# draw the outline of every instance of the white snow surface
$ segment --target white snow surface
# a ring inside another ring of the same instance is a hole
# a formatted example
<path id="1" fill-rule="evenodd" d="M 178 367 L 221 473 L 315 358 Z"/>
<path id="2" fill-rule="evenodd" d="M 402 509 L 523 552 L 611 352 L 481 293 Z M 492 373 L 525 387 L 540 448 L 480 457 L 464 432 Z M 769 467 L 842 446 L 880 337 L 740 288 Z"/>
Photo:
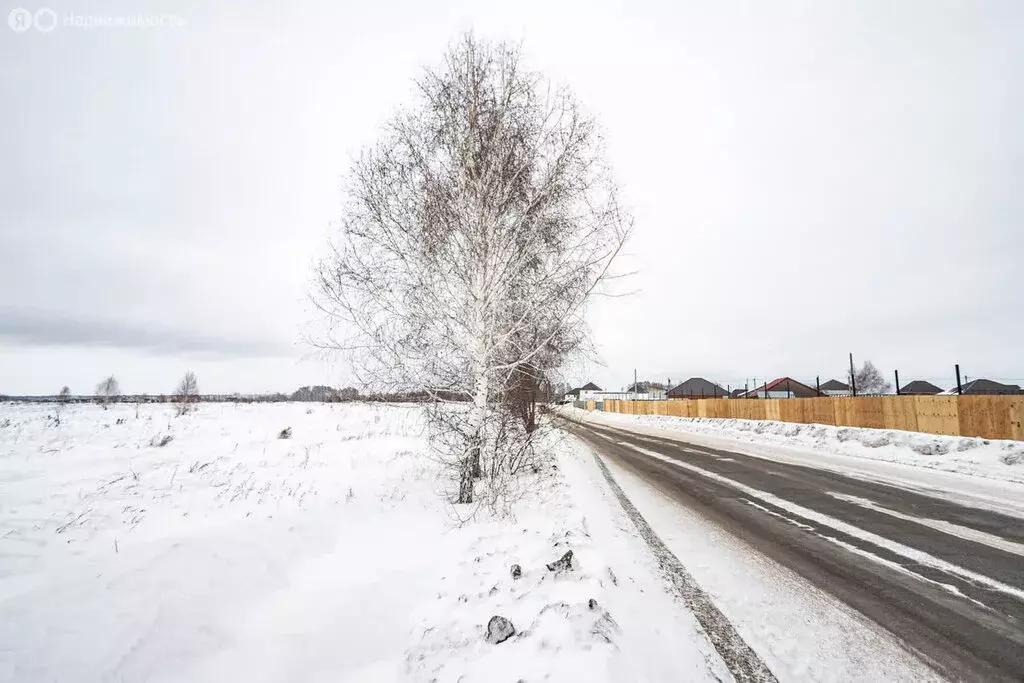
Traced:
<path id="1" fill-rule="evenodd" d="M 55 405 L 0 404 L 0 681 L 428 681 L 613 681 L 728 680 L 728 673 L 691 614 L 666 595 L 655 562 L 618 506 L 587 451 L 571 440 L 553 443 L 558 465 L 528 476 L 512 518 L 495 517 L 485 509 L 465 525 L 456 523 L 422 433 L 421 409 L 413 406 L 296 404 L 202 404 L 196 413 L 175 418 L 169 406 L 68 406 L 54 424 Z M 511 619 L 519 634 L 498 646 L 484 642 L 485 624 L 496 613 Z M 555 575 L 544 567 L 572 548 L 574 570 Z M 512 563 L 522 565 L 522 579 L 511 579 Z M 276 438 L 284 427 L 292 427 L 291 439 Z"/>

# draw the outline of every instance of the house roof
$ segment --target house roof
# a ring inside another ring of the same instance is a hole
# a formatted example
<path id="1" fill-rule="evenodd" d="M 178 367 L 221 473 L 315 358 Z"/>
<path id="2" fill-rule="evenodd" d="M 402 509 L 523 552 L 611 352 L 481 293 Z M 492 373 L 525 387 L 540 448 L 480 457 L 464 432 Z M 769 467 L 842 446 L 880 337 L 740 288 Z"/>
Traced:
<path id="1" fill-rule="evenodd" d="M 1022 394 L 1021 389 L 1018 385 L 1010 384 L 1004 384 L 988 379 L 977 379 L 962 384 L 962 393 L 973 395 L 1011 395 Z M 954 387 L 941 393 L 945 394 L 956 394 L 958 390 Z"/>
<path id="2" fill-rule="evenodd" d="M 728 392 L 718 385 L 703 378 L 695 377 L 685 381 L 668 391 L 668 397 L 697 397 L 704 396 L 708 397 L 727 396 Z"/>
<path id="3" fill-rule="evenodd" d="M 915 380 L 908 383 L 903 387 L 900 388 L 900 393 L 908 395 L 934 395 L 942 392 L 941 388 L 929 382 L 922 380 Z"/>
<path id="4" fill-rule="evenodd" d="M 765 393 L 774 391 L 778 392 L 787 391 L 797 398 L 806 398 L 815 397 L 819 395 L 817 390 L 793 379 L 788 377 L 782 377 L 774 380 L 751 391 L 746 393 L 745 396 L 752 397 L 756 397 L 758 393 L 764 392 Z"/>
<path id="5" fill-rule="evenodd" d="M 573 395 L 578 397 L 581 391 L 601 391 L 601 388 L 592 382 L 588 382 L 588 383 L 581 387 L 577 387 L 572 389 L 565 394 L 567 395 Z"/>
<path id="6" fill-rule="evenodd" d="M 849 385 L 832 378 L 819 386 L 822 391 L 827 391 L 831 390 L 836 391 L 849 391 L 850 389 Z"/>
<path id="7" fill-rule="evenodd" d="M 638 392 L 643 393 L 651 391 L 652 389 L 657 390 L 664 390 L 665 386 L 657 382 L 645 381 L 641 381 L 630 385 L 626 388 L 625 392 Z"/>

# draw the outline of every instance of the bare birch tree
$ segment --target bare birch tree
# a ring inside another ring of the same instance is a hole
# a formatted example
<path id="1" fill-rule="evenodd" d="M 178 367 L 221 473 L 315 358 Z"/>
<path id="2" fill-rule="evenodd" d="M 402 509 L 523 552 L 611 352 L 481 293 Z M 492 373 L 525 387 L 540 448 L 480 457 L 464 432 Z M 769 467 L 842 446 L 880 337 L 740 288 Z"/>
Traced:
<path id="1" fill-rule="evenodd" d="M 892 388 L 892 384 L 885 380 L 881 373 L 869 359 L 861 367 L 856 369 L 855 378 L 855 385 L 859 394 L 869 395 L 876 394 L 885 394 L 890 392 Z"/>
<path id="2" fill-rule="evenodd" d="M 507 422 L 499 407 L 514 377 L 530 368 L 556 361 L 551 346 L 583 329 L 584 306 L 608 273 L 630 230 L 632 220 L 622 208 L 603 156 L 603 143 L 596 125 L 567 90 L 524 68 L 517 47 L 489 44 L 467 34 L 450 47 L 440 66 L 427 70 L 417 82 L 418 103 L 393 118 L 377 145 L 363 153 L 350 174 L 341 228 L 318 272 L 314 300 L 326 316 L 329 334 L 318 342 L 324 349 L 347 352 L 363 384 L 385 390 L 425 391 L 436 399 L 458 395 L 468 406 L 432 410 L 434 445 L 452 457 L 458 475 L 458 503 L 473 502 L 473 481 L 518 448 L 499 438 Z"/>
<path id="3" fill-rule="evenodd" d="M 95 393 L 101 405 L 106 409 L 109 403 L 119 396 L 121 392 L 118 380 L 112 375 L 99 382 L 96 388 Z"/>
<path id="4" fill-rule="evenodd" d="M 179 416 L 187 414 L 192 409 L 193 405 L 198 399 L 198 386 L 197 377 L 193 371 L 186 372 L 176 389 L 173 396 L 176 403 L 176 414 Z"/>

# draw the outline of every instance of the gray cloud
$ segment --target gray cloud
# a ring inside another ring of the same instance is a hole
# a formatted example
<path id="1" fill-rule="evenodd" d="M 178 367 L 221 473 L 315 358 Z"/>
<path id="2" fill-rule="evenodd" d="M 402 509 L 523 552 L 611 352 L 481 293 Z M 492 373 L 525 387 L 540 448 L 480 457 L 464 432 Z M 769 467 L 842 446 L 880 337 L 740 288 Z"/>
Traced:
<path id="1" fill-rule="evenodd" d="M 32 346 L 59 346 L 110 347 L 145 350 L 160 353 L 193 354 L 223 356 L 286 356 L 294 354 L 294 349 L 288 345 L 257 339 L 242 339 L 219 336 L 178 329 L 162 324 L 144 323 L 133 321 L 77 317 L 70 313 L 6 307 L 0 309 L 0 337 L 9 342 Z"/>

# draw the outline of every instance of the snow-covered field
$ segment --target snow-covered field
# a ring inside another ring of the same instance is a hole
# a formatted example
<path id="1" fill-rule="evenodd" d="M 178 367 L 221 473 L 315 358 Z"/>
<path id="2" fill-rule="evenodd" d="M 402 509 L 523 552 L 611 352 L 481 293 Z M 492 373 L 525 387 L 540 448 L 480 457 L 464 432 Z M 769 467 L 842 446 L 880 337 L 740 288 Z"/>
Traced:
<path id="1" fill-rule="evenodd" d="M 554 444 L 557 465 L 531 476 L 512 519 L 496 519 L 483 512 L 468 524 L 456 525 L 426 447 L 419 408 L 408 406 L 295 404 L 203 404 L 196 413 L 176 418 L 168 406 L 71 406 L 54 423 L 55 406 L 2 404 L 0 408 L 0 681 L 87 681 L 696 680 L 726 679 L 728 674 L 691 615 L 666 595 L 655 562 L 606 487 L 588 452 L 569 440 Z M 494 614 L 510 618 L 518 634 L 498 645 L 484 641 L 485 625 Z M 572 549 L 572 570 L 554 573 L 544 566 Z M 513 562 L 522 566 L 521 579 L 510 574 Z M 291 439 L 277 437 L 288 426 Z"/>
<path id="2" fill-rule="evenodd" d="M 956 437 L 895 430 L 872 429 L 769 421 L 620 414 L 562 408 L 576 419 L 594 419 L 613 424 L 645 427 L 720 438 L 749 443 L 776 445 L 847 457 L 896 463 L 910 466 L 1007 481 L 1024 482 L 1024 441 L 992 440 L 970 437 Z"/>

